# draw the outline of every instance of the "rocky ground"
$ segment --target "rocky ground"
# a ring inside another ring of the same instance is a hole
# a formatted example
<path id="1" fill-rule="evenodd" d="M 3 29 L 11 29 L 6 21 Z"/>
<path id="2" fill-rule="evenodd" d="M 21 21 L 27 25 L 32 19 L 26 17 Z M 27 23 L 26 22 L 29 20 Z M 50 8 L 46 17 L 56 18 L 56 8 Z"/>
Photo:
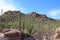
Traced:
<path id="1" fill-rule="evenodd" d="M 22 33 L 21 31 L 18 32 L 20 35 L 15 35 L 17 32 L 16 32 L 16 29 L 13 30 L 11 29 L 12 30 L 8 29 L 3 31 L 3 33 L 0 33 L 0 40 L 36 40 L 34 39 L 35 38 L 29 35 L 25 35 L 25 34 L 21 35 Z M 8 30 L 10 30 L 9 32 Z M 21 32 L 20 34 L 19 32 Z M 7 36 L 8 34 L 9 36 Z M 14 34 L 12 35 L 12 34 Z M 12 31 L 12 32 L 11 31 Z M 7 34 L 6 33 L 7 33 Z"/>
<path id="2" fill-rule="evenodd" d="M 20 40 L 20 38 L 18 37 L 6 37 L 2 36 L 1 38 L 0 36 L 0 40 Z M 22 40 L 36 40 L 34 38 L 30 36 L 27 36 L 21 39 Z"/>
<path id="3" fill-rule="evenodd" d="M 23 32 L 15 29 L 8 29 L 3 31 L 3 33 L 0 33 L 0 40 L 57 40 L 55 39 L 60 40 L 60 28 L 57 28 L 55 33 L 51 34 L 53 33 L 51 32 L 45 34 L 41 33 L 36 33 L 35 35 L 31 34 L 33 35 L 28 34 L 24 34 Z M 22 32 L 23 34 L 22 36 Z M 16 34 L 17 34 L 17 35 L 16 36 Z"/>

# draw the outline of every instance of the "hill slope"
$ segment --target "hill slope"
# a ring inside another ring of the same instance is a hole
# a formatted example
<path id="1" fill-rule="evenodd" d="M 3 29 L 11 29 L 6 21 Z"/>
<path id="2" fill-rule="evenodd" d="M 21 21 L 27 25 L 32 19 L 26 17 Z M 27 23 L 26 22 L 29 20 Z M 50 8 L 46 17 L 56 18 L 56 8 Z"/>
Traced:
<path id="1" fill-rule="evenodd" d="M 44 31 L 44 34 L 55 30 L 56 28 L 60 26 L 60 21 L 54 20 L 56 19 L 49 18 L 45 15 L 43 14 L 39 14 L 35 12 L 32 12 L 28 14 L 24 14 L 19 11 L 8 11 L 6 12 L 2 15 L 0 17 L 0 28 L 15 28 L 23 30 L 25 33 L 31 34 L 40 33 L 40 32 L 43 33 Z"/>

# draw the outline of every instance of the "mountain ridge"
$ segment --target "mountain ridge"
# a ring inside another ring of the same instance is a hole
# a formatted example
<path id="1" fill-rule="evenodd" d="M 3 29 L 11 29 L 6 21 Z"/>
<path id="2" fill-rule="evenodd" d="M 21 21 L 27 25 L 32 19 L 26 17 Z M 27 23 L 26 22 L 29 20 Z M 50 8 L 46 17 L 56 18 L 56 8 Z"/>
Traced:
<path id="1" fill-rule="evenodd" d="M 19 11 L 14 11 L 8 10 L 10 11 L 4 12 L 5 13 L 1 16 L 5 16 L 4 17 L 8 15 L 13 15 L 11 16 L 15 15 L 17 16 L 19 15 L 20 16 L 19 14 L 21 14 L 22 15 L 26 15 L 34 17 L 39 17 L 46 18 L 50 18 L 48 17 L 44 14 L 38 14 L 37 12 L 33 12 L 26 14 L 22 13 Z M 18 14 L 17 15 L 15 14 Z M 51 19 L 52 19 L 52 18 L 51 17 Z"/>

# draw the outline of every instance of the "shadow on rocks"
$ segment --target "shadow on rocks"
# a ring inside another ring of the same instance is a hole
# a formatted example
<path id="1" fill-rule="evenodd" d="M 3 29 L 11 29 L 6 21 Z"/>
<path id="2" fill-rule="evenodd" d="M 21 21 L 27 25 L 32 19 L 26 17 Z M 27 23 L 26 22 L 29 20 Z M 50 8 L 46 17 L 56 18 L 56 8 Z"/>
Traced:
<path id="1" fill-rule="evenodd" d="M 22 40 L 35 40 L 34 37 L 30 36 L 31 35 L 27 35 L 23 37 L 22 36 Z"/>
<path id="2" fill-rule="evenodd" d="M 0 36 L 0 40 L 31 40 L 35 40 L 34 37 L 33 37 L 29 35 L 25 35 L 27 36 L 23 36 L 22 39 L 21 39 L 18 37 L 3 37 L 5 36 L 1 37 Z"/>

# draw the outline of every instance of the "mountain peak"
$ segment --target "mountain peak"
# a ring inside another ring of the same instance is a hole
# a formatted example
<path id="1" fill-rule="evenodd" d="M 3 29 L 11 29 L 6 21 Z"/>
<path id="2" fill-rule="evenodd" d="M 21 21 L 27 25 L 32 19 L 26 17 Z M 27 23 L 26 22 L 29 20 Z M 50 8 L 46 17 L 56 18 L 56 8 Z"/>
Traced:
<path id="1" fill-rule="evenodd" d="M 38 16 L 37 15 L 37 13 L 35 12 L 31 12 L 31 14 L 30 15 L 34 17 Z"/>
<path id="2" fill-rule="evenodd" d="M 36 12 L 31 12 L 29 15 L 33 17 L 40 17 L 47 18 L 47 16 L 43 14 L 39 14 Z"/>

